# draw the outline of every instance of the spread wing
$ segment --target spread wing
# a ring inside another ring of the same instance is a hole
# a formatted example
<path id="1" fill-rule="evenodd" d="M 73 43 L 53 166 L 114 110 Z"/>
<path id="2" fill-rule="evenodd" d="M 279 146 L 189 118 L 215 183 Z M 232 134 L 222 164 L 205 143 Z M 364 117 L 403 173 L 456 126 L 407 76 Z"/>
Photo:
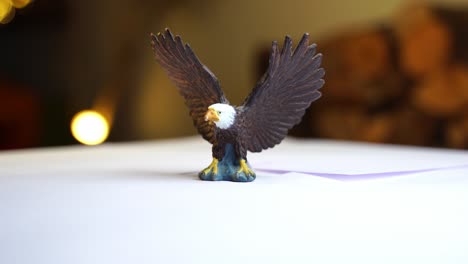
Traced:
<path id="1" fill-rule="evenodd" d="M 282 51 L 279 51 L 277 41 L 273 42 L 269 64 L 269 68 L 252 92 L 239 109 L 240 113 L 238 119 L 242 134 L 241 139 L 246 149 L 251 152 L 259 152 L 280 143 L 286 136 L 289 129 L 300 122 L 306 110 L 314 100 L 318 99 L 322 94 L 318 91 L 324 84 L 324 70 L 320 67 L 322 55 L 316 53 L 316 44 L 309 45 L 309 34 L 304 34 L 296 49 L 292 52 L 292 41 L 290 37 L 286 37 Z"/>
<path id="2" fill-rule="evenodd" d="M 152 42 L 152 46 L 156 59 L 165 70 L 172 81 L 178 88 L 179 92 L 185 98 L 185 104 L 190 108 L 190 115 L 196 128 L 203 138 L 213 144 L 215 140 L 214 133 L 214 125 L 204 120 L 204 116 L 210 105 L 217 103 L 228 103 L 220 87 L 218 80 L 214 75 L 206 66 L 201 63 L 188 44 L 184 44 L 179 36 L 173 36 L 168 28 L 163 34 L 159 33 L 156 35 L 151 34 Z"/>

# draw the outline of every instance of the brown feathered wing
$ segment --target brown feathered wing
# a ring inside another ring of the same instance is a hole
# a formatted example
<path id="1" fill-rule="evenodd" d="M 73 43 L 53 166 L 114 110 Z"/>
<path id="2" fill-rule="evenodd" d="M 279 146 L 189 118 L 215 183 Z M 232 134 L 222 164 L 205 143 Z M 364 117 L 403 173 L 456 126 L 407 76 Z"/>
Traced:
<path id="1" fill-rule="evenodd" d="M 305 34 L 294 51 L 292 51 L 292 41 L 290 37 L 286 37 L 282 51 L 280 52 L 276 40 L 273 44 L 270 57 L 268 70 L 239 109 L 237 120 L 240 130 L 240 139 L 245 148 L 251 152 L 259 152 L 280 143 L 286 137 L 288 130 L 300 122 L 306 110 L 314 100 L 318 99 L 322 94 L 318 91 L 324 84 L 324 70 L 320 67 L 322 55 L 316 53 L 316 44 L 309 45 L 309 35 Z"/>
<path id="2" fill-rule="evenodd" d="M 166 71 L 169 77 L 178 88 L 180 93 L 185 98 L 185 104 L 190 108 L 190 115 L 196 128 L 203 138 L 213 144 L 215 140 L 214 133 L 214 125 L 204 120 L 204 116 L 209 106 L 216 103 L 228 103 L 221 89 L 219 82 L 212 72 L 204 65 L 200 61 L 194 53 L 188 43 L 184 45 L 179 35 L 174 37 L 167 28 L 163 34 L 159 33 L 156 35 L 151 34 L 152 42 L 152 46 L 157 60 Z"/>

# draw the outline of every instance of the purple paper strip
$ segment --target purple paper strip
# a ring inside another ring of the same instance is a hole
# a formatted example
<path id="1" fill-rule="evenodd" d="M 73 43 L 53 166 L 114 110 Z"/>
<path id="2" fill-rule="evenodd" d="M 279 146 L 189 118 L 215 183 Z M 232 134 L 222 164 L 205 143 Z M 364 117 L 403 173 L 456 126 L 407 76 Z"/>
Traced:
<path id="1" fill-rule="evenodd" d="M 331 179 L 343 181 L 364 180 L 401 176 L 420 173 L 444 170 L 448 170 L 468 168 L 468 164 L 463 164 L 465 165 L 461 165 L 439 168 L 435 168 L 415 170 L 399 171 L 386 172 L 376 173 L 354 174 L 342 174 L 330 173 L 314 172 L 310 172 L 290 170 L 267 169 L 265 168 L 256 168 L 256 170 L 275 174 L 298 173 L 328 178 Z"/>

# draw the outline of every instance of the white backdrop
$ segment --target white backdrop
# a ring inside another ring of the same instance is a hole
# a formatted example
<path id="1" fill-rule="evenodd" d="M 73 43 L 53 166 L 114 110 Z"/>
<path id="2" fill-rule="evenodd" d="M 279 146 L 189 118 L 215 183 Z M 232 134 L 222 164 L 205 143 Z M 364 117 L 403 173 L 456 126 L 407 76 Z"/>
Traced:
<path id="1" fill-rule="evenodd" d="M 204 182 L 197 179 L 196 172 L 210 163 L 210 146 L 197 137 L 180 140 L 125 144 L 107 144 L 97 147 L 68 147 L 8 152 L 0 153 L 0 263 L 280 263 L 468 263 L 468 152 L 326 141 L 299 141 L 289 140 L 272 150 L 249 156 L 253 167 L 272 170 L 303 171 L 278 174 L 257 170 L 257 179 L 254 183 Z M 339 175 L 348 181 L 336 180 L 329 175 Z M 398 171 L 397 175 L 387 174 L 392 170 Z"/>

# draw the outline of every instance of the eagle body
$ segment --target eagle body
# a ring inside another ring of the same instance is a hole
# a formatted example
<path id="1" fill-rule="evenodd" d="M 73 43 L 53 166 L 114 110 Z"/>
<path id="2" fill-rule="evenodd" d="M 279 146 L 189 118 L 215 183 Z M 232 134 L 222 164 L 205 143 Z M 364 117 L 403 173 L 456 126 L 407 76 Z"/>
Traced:
<path id="1" fill-rule="evenodd" d="M 212 145 L 212 149 L 213 157 L 219 159 L 217 160 L 222 160 L 226 153 L 226 147 L 229 143 L 234 149 L 236 157 L 240 159 L 241 158 L 246 159 L 247 152 L 238 139 L 238 127 L 236 124 L 231 127 L 227 129 L 223 129 L 217 128 L 215 130 L 216 143 Z"/>
<path id="2" fill-rule="evenodd" d="M 188 44 L 184 44 L 179 36 L 174 36 L 167 28 L 164 33 L 151 34 L 153 51 L 157 60 L 166 71 L 169 77 L 177 87 L 189 109 L 194 125 L 203 138 L 211 143 L 213 160 L 210 165 L 199 173 L 200 180 L 225 180 L 245 182 L 252 181 L 257 177 L 247 162 L 247 152 L 259 152 L 265 149 L 271 148 L 278 144 L 286 137 L 288 130 L 300 122 L 306 110 L 310 104 L 321 96 L 319 89 L 324 85 L 323 77 L 325 73 L 321 65 L 322 55 L 317 53 L 315 44 L 309 45 L 309 35 L 305 33 L 293 51 L 291 38 L 286 36 L 281 52 L 276 41 L 273 42 L 268 69 L 242 105 L 235 107 L 230 105 L 224 94 L 216 77 L 206 66 L 202 64 Z"/>

